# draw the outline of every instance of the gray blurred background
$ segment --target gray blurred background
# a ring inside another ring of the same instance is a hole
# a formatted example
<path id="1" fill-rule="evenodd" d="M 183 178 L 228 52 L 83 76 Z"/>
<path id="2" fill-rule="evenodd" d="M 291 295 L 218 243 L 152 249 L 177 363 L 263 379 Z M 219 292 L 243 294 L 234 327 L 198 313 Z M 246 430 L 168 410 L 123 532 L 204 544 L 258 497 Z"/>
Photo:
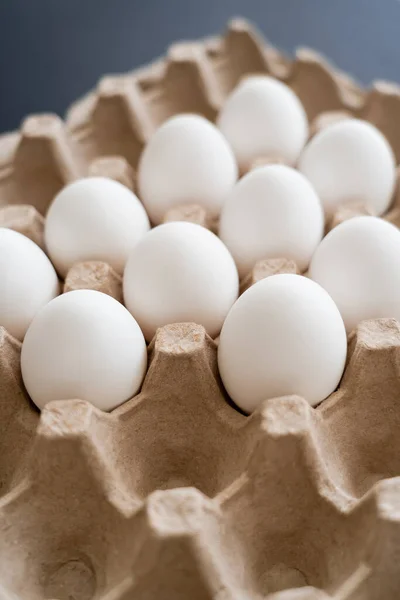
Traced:
<path id="1" fill-rule="evenodd" d="M 50 110 L 63 115 L 69 104 L 92 87 L 102 74 L 126 71 L 148 62 L 162 54 L 170 43 L 184 38 L 193 39 L 222 31 L 229 17 L 242 16 L 253 21 L 272 43 L 291 53 L 297 45 L 306 45 L 322 52 L 366 85 L 376 78 L 400 81 L 400 0 L 0 0 L 0 78 L 0 132 L 16 128 L 25 114 Z"/>

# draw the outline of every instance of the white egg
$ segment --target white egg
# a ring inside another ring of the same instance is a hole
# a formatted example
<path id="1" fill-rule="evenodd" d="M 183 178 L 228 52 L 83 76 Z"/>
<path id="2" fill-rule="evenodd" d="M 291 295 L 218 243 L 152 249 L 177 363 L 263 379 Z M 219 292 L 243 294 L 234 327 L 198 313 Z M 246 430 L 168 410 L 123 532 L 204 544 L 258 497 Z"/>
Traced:
<path id="1" fill-rule="evenodd" d="M 171 222 L 157 227 L 148 233 L 132 252 L 125 269 L 123 283 L 124 300 L 127 307 L 139 323 L 147 340 L 151 340 L 158 327 L 177 322 L 193 322 L 203 325 L 210 336 L 214 337 L 218 335 L 226 315 L 238 295 L 238 274 L 233 258 L 220 239 L 202 226 L 186 222 Z"/>
<path id="2" fill-rule="evenodd" d="M 52 400 L 82 399 L 105 411 L 111 410 L 133 396 L 138 390 L 145 374 L 147 363 L 147 353 L 144 337 L 136 321 L 123 305 L 108 295 L 92 290 L 80 290 L 69 292 L 58 297 L 45 306 L 37 315 L 28 329 L 22 348 L 21 363 L 23 381 L 32 400 L 41 409 Z"/>
<path id="3" fill-rule="evenodd" d="M 64 278 L 74 263 L 90 260 L 101 260 L 111 265 L 115 271 L 121 274 L 129 254 L 135 245 L 149 229 L 149 220 L 142 205 L 134 193 L 125 186 L 116 181 L 101 177 L 91 177 L 78 180 L 68 185 L 56 196 L 48 211 L 45 224 L 45 243 L 50 256 L 58 272 Z"/>
<path id="4" fill-rule="evenodd" d="M 47 256 L 35 243 L 25 236 L 10 229 L 0 228 L 0 325 L 6 328 L 8 332 L 16 338 L 22 340 L 30 324 L 36 313 L 59 293 L 59 284 L 56 272 Z"/>
<path id="5" fill-rule="evenodd" d="M 255 284 L 244 293 L 232 307 L 222 328 L 218 350 L 218 363 L 222 380 L 233 401 L 247 413 L 254 411 L 263 400 L 292 394 L 302 396 L 313 406 L 323 400 L 335 390 L 341 378 L 346 361 L 347 343 L 345 328 L 339 312 L 332 299 L 321 287 L 305 277 L 289 274 L 282 274 L 269 277 Z"/>
<path id="6" fill-rule="evenodd" d="M 314 136 L 305 148 L 300 158 L 298 168 L 311 182 L 322 202 L 328 219 L 340 205 L 350 202 L 362 202 L 377 215 L 383 214 L 390 206 L 395 184 L 395 159 L 392 149 L 383 134 L 370 123 L 355 119 L 347 119 L 326 127 Z"/>
<path id="7" fill-rule="evenodd" d="M 240 276 L 245 276 L 259 259 L 284 257 L 294 260 L 302 271 L 306 269 L 313 253 L 322 238 L 324 226 L 324 217 L 321 204 L 312 186 L 305 177 L 292 168 L 281 165 L 270 165 L 252 170 L 238 182 L 229 195 L 221 214 L 219 233 L 221 238 L 232 254 L 236 262 Z"/>
<path id="8" fill-rule="evenodd" d="M 266 158 L 279 159 L 290 165 L 295 163 L 308 137 L 308 121 L 304 108 L 296 95 L 287 85 L 269 76 L 261 75 L 246 78 L 237 86 L 228 98 L 219 115 L 217 122 L 218 126 L 230 144 L 241 169 L 246 171 L 255 160 Z"/>
<path id="9" fill-rule="evenodd" d="M 400 231 L 393 225 L 379 218 L 367 216 L 351 218 L 336 227 L 322 240 L 310 263 L 309 276 L 327 290 L 339 308 L 348 331 L 353 330 L 362 320 L 387 317 L 400 318 Z"/>
<path id="10" fill-rule="evenodd" d="M 151 219 L 155 224 L 159 224 L 169 209 L 180 204 L 197 204 L 205 208 L 212 217 L 218 216 L 226 196 L 234 184 L 238 175 L 236 162 L 231 149 L 219 130 L 210 122 L 201 116 L 193 115 L 179 115 L 169 119 L 157 130 L 143 151 L 138 167 L 138 181 L 141 198 Z"/>

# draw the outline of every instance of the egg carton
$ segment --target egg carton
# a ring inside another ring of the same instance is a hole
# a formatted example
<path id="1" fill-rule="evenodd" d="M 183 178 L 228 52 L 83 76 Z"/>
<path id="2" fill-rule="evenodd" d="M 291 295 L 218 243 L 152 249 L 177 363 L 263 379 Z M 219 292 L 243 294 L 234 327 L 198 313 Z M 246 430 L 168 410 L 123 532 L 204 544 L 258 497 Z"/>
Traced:
<path id="1" fill-rule="evenodd" d="M 0 328 L 0 600 L 351 600 L 397 600 L 400 596 L 400 404 L 400 324 L 388 318 L 362 323 L 350 337 L 346 371 L 337 392 L 315 409 L 298 396 L 267 400 L 250 418 L 240 413 L 227 398 L 219 379 L 216 356 L 218 340 L 211 340 L 201 326 L 189 323 L 169 325 L 159 330 L 149 347 L 149 368 L 140 394 L 107 415 L 80 399 L 51 403 L 39 414 L 24 390 L 19 365 L 21 344 Z M 96 90 L 70 108 L 66 121 L 50 115 L 28 117 L 20 131 L 0 137 L 0 223 L 24 233 L 43 246 L 43 214 L 57 191 L 71 180 L 89 173 L 111 176 L 134 189 L 137 160 L 143 145 L 159 123 L 176 112 L 195 111 L 213 119 L 224 99 L 240 78 L 254 72 L 270 73 L 289 83 L 304 102 L 314 132 L 332 120 L 352 114 L 369 119 L 387 135 L 398 157 L 400 150 L 400 93 L 392 84 L 377 83 L 371 91 L 364 91 L 314 52 L 301 50 L 292 62 L 270 46 L 244 21 L 233 21 L 224 37 L 172 46 L 166 58 L 131 74 L 103 79 Z M 105 263 L 91 262 L 75 265 L 65 278 L 64 291 L 90 287 L 122 299 L 121 278 Z M 263 277 L 279 272 L 298 272 L 295 263 L 282 259 L 259 262 L 241 285 L 242 291 Z M 164 220 L 184 219 L 212 226 L 201 207 L 173 208 Z M 339 210 L 330 227 L 369 208 L 353 205 Z M 399 225 L 400 192 L 396 190 L 392 208 L 386 218 Z"/>
<path id="2" fill-rule="evenodd" d="M 111 167 L 116 179 L 131 182 L 142 148 L 153 132 L 165 119 L 180 112 L 195 112 L 213 120 L 230 92 L 242 77 L 255 73 L 266 73 L 283 80 L 297 93 L 304 105 L 310 121 L 332 118 L 328 113 L 351 114 L 371 121 L 386 135 L 400 163 L 400 86 L 378 80 L 370 90 L 364 90 L 347 75 L 334 68 L 325 58 L 312 50 L 300 48 L 293 61 L 267 43 L 257 31 L 243 20 L 237 19 L 230 23 L 225 35 L 200 42 L 184 42 L 172 45 L 166 57 L 146 67 L 127 74 L 103 77 L 95 90 L 71 106 L 64 121 L 52 114 L 34 115 L 24 120 L 20 130 L 0 137 L 0 205 L 13 204 L 30 204 L 43 214 L 56 193 L 68 182 L 91 172 L 102 175 L 104 166 L 109 175 L 107 160 L 118 160 Z"/>

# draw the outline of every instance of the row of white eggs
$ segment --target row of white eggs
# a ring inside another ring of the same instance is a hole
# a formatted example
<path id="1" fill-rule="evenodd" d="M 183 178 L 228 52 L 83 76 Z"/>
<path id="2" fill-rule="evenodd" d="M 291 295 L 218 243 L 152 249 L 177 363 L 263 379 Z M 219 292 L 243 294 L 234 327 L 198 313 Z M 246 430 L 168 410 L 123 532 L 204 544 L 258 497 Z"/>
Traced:
<path id="1" fill-rule="evenodd" d="M 109 411 L 138 392 L 146 369 L 146 340 L 150 341 L 158 327 L 173 322 L 194 322 L 202 324 L 213 338 L 222 328 L 218 349 L 220 374 L 230 396 L 245 412 L 251 412 L 266 398 L 298 393 L 314 406 L 335 390 L 343 373 L 347 350 L 346 323 L 348 332 L 363 319 L 393 316 L 400 320 L 400 232 L 392 225 L 376 217 L 357 217 L 340 224 L 325 237 L 312 257 L 308 277 L 297 275 L 275 275 L 257 283 L 238 298 L 238 275 L 233 259 L 221 240 L 207 229 L 191 223 L 170 223 L 158 226 L 145 235 L 132 252 L 124 272 L 124 300 L 128 310 L 114 299 L 99 292 L 89 291 L 70 292 L 50 300 L 57 292 L 58 282 L 50 262 L 41 250 L 27 238 L 10 230 L 0 229 L 0 249 L 11 238 L 11 265 L 16 268 L 14 258 L 25 245 L 28 253 L 21 252 L 21 269 L 27 269 L 27 258 L 37 253 L 38 261 L 27 272 L 30 290 L 17 277 L 15 288 L 11 277 L 2 284 L 8 295 L 7 305 L 2 292 L 0 312 L 4 317 L 15 316 L 31 308 L 35 292 L 44 292 L 46 276 L 49 284 L 43 306 L 35 315 L 24 338 L 21 357 L 23 379 L 31 397 L 41 409 L 50 400 L 79 397 Z M 2 265 L 3 273 L 13 274 Z"/>
<path id="2" fill-rule="evenodd" d="M 231 193 L 238 176 L 238 169 L 242 175 L 258 161 L 278 162 L 297 167 L 313 186 L 320 200 L 328 219 L 342 202 L 362 201 L 377 215 L 383 214 L 390 205 L 395 183 L 395 157 L 385 137 L 370 123 L 357 119 L 345 119 L 327 126 L 308 141 L 309 129 L 306 114 L 297 96 L 288 86 L 270 77 L 254 76 L 244 80 L 228 98 L 217 120 L 217 128 L 201 117 L 189 115 L 172 118 L 159 128 L 143 152 L 139 165 L 138 178 L 141 199 L 152 222 L 158 224 L 171 206 L 182 203 L 201 204 L 214 217 L 229 210 Z"/>
<path id="3" fill-rule="evenodd" d="M 251 77 L 239 86 L 227 102 L 218 120 L 221 131 L 203 118 L 189 115 L 172 118 L 156 132 L 142 154 L 138 175 L 141 199 L 153 223 L 159 223 L 170 207 L 188 202 L 202 205 L 214 216 L 220 214 L 220 239 L 202 227 L 187 223 L 171 223 L 151 229 L 143 205 L 131 191 L 114 181 L 101 178 L 87 178 L 65 187 L 53 202 L 46 217 L 45 240 L 49 255 L 62 278 L 74 263 L 85 260 L 105 260 L 124 276 L 124 300 L 128 310 L 116 301 L 95 291 L 72 292 L 55 298 L 59 291 L 57 274 L 45 254 L 31 241 L 12 231 L 0 229 L 0 323 L 23 342 L 21 362 L 25 385 L 33 400 L 42 408 L 50 400 L 80 397 L 108 411 L 134 395 L 140 387 L 147 366 L 145 338 L 149 341 L 158 327 L 168 323 L 190 321 L 201 323 L 213 338 L 220 332 L 219 365 L 223 382 L 234 401 L 248 413 L 267 397 L 298 393 L 315 406 L 335 389 L 342 375 L 346 357 L 346 332 L 364 318 L 400 317 L 400 277 L 397 273 L 400 247 L 400 232 L 388 223 L 372 217 L 356 218 L 334 229 L 323 241 L 324 213 L 329 216 L 337 205 L 349 200 L 361 200 L 380 215 L 389 206 L 394 187 L 395 165 L 392 152 L 384 137 L 369 124 L 353 119 L 333 125 L 316 135 L 303 150 L 308 134 L 307 120 L 300 102 L 290 89 L 269 77 Z M 244 276 L 258 259 L 278 256 L 292 258 L 315 282 L 300 276 L 275 276 L 253 286 L 238 299 L 238 273 Z M 242 172 L 257 158 L 273 156 L 300 167 L 304 174 L 287 166 L 271 165 L 253 170 L 239 180 L 235 156 Z"/>

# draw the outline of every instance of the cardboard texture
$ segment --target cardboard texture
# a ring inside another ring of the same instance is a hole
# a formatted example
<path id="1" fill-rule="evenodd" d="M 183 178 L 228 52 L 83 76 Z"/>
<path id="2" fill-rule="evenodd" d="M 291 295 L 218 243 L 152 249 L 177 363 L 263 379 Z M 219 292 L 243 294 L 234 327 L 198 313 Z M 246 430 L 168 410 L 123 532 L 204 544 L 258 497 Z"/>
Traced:
<path id="1" fill-rule="evenodd" d="M 0 600 L 397 600 L 400 596 L 400 325 L 391 318 L 365 322 L 350 336 L 348 363 L 338 391 L 314 410 L 300 397 L 272 398 L 250 417 L 240 414 L 225 394 L 217 373 L 217 343 L 209 338 L 201 326 L 188 323 L 170 325 L 160 329 L 149 347 L 149 368 L 140 394 L 107 415 L 79 399 L 51 403 L 40 413 L 29 400 L 22 384 L 19 362 L 21 344 L 0 328 Z M 19 132 L 0 137 L 0 222 L 43 244 L 43 214 L 55 194 L 67 183 L 84 174 L 111 176 L 134 189 L 138 156 L 149 135 L 165 118 L 180 111 L 197 111 L 213 120 L 226 95 L 243 75 L 254 72 L 270 73 L 288 82 L 299 95 L 316 130 L 329 122 L 334 111 L 359 115 L 372 121 L 385 133 L 400 157 L 400 96 L 397 86 L 379 83 L 366 92 L 312 51 L 300 50 L 292 62 L 270 46 L 244 21 L 233 21 L 224 37 L 172 46 L 166 58 L 129 75 L 104 78 L 96 90 L 71 107 L 65 122 L 53 115 L 29 116 Z M 67 275 L 64 290 L 94 288 L 121 299 L 121 280 L 107 264 L 96 262 L 76 264 Z M 295 264 L 283 258 L 259 262 L 242 284 L 242 291 L 260 279 L 278 272 L 298 272 Z M 202 208 L 191 206 L 171 210 L 165 220 L 184 219 L 210 226 Z M 352 206 L 335 215 L 336 222 L 369 209 Z M 387 219 L 400 225 L 398 191 Z"/>
<path id="2" fill-rule="evenodd" d="M 82 289 L 90 289 L 105 293 L 113 297 L 120 302 L 123 302 L 122 287 L 122 278 L 113 270 L 111 266 L 106 263 L 99 261 L 88 261 L 75 264 L 68 272 L 64 283 L 63 292 L 67 292 Z"/>

